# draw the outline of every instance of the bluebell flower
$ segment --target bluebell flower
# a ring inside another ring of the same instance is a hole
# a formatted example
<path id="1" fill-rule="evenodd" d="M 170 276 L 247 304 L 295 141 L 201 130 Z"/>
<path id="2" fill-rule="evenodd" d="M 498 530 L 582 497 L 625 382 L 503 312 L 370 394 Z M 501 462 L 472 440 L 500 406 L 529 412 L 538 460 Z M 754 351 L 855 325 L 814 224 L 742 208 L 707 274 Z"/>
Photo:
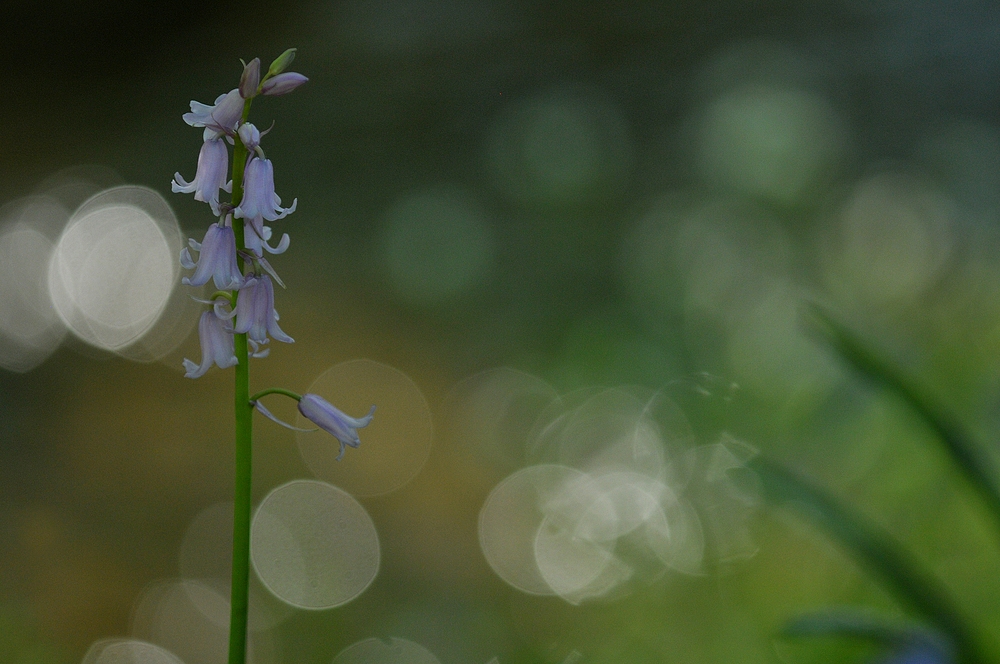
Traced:
<path id="1" fill-rule="evenodd" d="M 307 393 L 301 397 L 298 403 L 298 408 L 302 415 L 336 438 L 340 444 L 340 450 L 336 460 L 341 460 L 347 447 L 359 448 L 360 441 L 357 429 L 364 428 L 371 423 L 376 407 L 373 405 L 367 415 L 361 418 L 353 418 L 347 415 L 318 395 Z M 311 431 L 293 426 L 282 421 L 272 414 L 258 401 L 252 401 L 253 406 L 265 416 L 284 427 L 298 431 Z"/>
<path id="2" fill-rule="evenodd" d="M 232 181 L 227 181 L 228 161 L 228 150 L 221 138 L 215 138 L 204 142 L 199 154 L 196 174 L 193 180 L 189 183 L 179 173 L 175 173 L 171 186 L 172 192 L 177 193 L 194 193 L 194 200 L 208 203 L 216 216 L 220 215 L 219 198 L 219 189 L 231 192 Z"/>
<path id="3" fill-rule="evenodd" d="M 228 321 L 216 315 L 214 309 L 202 313 L 199 323 L 199 336 L 202 353 L 202 363 L 198 365 L 186 358 L 182 361 L 186 371 L 185 378 L 197 378 L 205 374 L 214 363 L 220 368 L 228 368 L 239 363 L 234 351 L 234 341 L 232 328 Z"/>
<path id="4" fill-rule="evenodd" d="M 249 339 L 261 345 L 268 343 L 268 334 L 275 339 L 287 343 L 293 343 L 294 340 L 283 332 L 278 325 L 278 315 L 274 308 L 273 286 L 270 277 L 266 274 L 248 278 L 238 296 L 235 313 L 236 317 L 235 332 L 240 334 L 247 333 Z"/>
<path id="5" fill-rule="evenodd" d="M 189 240 L 190 249 L 186 247 L 181 251 L 180 258 L 181 265 L 187 269 L 195 269 L 195 273 L 190 278 L 185 277 L 181 280 L 185 285 L 198 286 L 204 285 L 211 277 L 219 290 L 239 290 L 244 284 L 244 278 L 237 265 L 235 236 L 231 227 L 225 224 L 213 223 L 206 232 L 203 242 L 199 243 L 192 239 Z M 198 261 L 192 261 L 190 248 L 199 252 Z"/>
<path id="6" fill-rule="evenodd" d="M 357 448 L 361 445 L 357 429 L 365 427 L 372 421 L 375 410 L 374 404 L 367 415 L 361 418 L 353 418 L 347 415 L 325 400 L 317 395 L 306 393 L 298 403 L 298 408 L 302 415 L 335 437 L 340 443 L 340 452 L 336 460 L 343 458 L 346 446 Z"/>
<path id="7" fill-rule="evenodd" d="M 183 114 L 183 120 L 192 127 L 205 127 L 204 140 L 208 141 L 223 135 L 232 135 L 236 130 L 237 125 L 242 116 L 244 101 L 237 88 L 218 97 L 213 106 L 206 105 L 193 100 L 190 102 L 191 112 Z"/>
<path id="8" fill-rule="evenodd" d="M 244 192 L 242 200 L 234 212 L 234 217 L 254 220 L 258 227 L 263 225 L 255 220 L 263 220 L 274 221 L 282 218 L 295 211 L 297 204 L 296 198 L 289 208 L 281 208 L 281 198 L 274 192 L 273 166 L 270 160 L 265 158 L 256 157 L 247 162 L 243 185 Z"/>

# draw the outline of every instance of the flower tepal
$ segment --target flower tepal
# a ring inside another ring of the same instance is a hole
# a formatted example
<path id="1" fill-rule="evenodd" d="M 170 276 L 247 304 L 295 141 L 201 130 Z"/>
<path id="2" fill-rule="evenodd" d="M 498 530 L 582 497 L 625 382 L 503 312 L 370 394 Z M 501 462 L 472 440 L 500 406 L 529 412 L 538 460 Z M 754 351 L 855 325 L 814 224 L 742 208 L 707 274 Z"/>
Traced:
<path id="1" fill-rule="evenodd" d="M 186 371 L 185 378 L 198 378 L 206 373 L 213 363 L 220 368 L 228 368 L 239 363 L 234 351 L 234 340 L 229 322 L 218 317 L 212 309 L 202 313 L 199 323 L 199 338 L 202 351 L 202 363 L 198 365 L 186 358 L 182 361 Z"/>
<path id="2" fill-rule="evenodd" d="M 219 190 L 231 192 L 232 181 L 227 181 L 228 159 L 228 151 L 221 137 L 204 141 L 199 154 L 195 178 L 189 184 L 179 173 L 175 173 L 171 188 L 173 193 L 194 193 L 195 200 L 208 203 L 216 216 L 220 215 Z"/>
<path id="3" fill-rule="evenodd" d="M 239 92 L 238 87 L 225 94 L 219 96 L 212 107 L 192 100 L 190 104 L 191 112 L 183 114 L 184 121 L 192 127 L 205 127 L 203 140 L 208 141 L 226 134 L 231 134 L 235 131 L 242 114 L 244 106 L 244 101 Z"/>
<path id="4" fill-rule="evenodd" d="M 356 429 L 368 426 L 373 418 L 375 408 L 374 404 L 367 415 L 361 418 L 352 418 L 341 411 L 318 395 L 308 393 L 304 394 L 298 404 L 298 408 L 302 415 L 335 437 L 340 443 L 340 450 L 337 460 L 341 459 L 345 453 L 346 445 L 357 449 L 360 445 L 360 439 Z"/>
<path id="5" fill-rule="evenodd" d="M 297 204 L 296 198 L 289 208 L 281 208 L 281 198 L 275 193 L 274 184 L 273 165 L 269 159 L 257 157 L 250 160 L 246 166 L 244 180 L 244 195 L 240 204 L 234 211 L 234 217 L 255 220 L 265 219 L 269 221 L 273 221 L 281 219 L 295 211 Z"/>
<path id="6" fill-rule="evenodd" d="M 189 239 L 190 248 L 182 249 L 180 259 L 181 265 L 187 269 L 195 269 L 195 273 L 190 277 L 184 277 L 182 281 L 185 285 L 200 286 L 213 279 L 216 287 L 222 290 L 233 290 L 241 288 L 244 283 L 243 275 L 238 267 L 234 232 L 230 226 L 216 223 L 210 225 L 201 244 Z M 192 260 L 190 249 L 200 252 L 197 262 Z"/>
<path id="7" fill-rule="evenodd" d="M 278 315 L 274 308 L 273 286 L 268 274 L 247 279 L 237 301 L 235 332 L 239 334 L 248 334 L 248 339 L 260 344 L 267 344 L 268 334 L 276 340 L 286 343 L 293 343 L 293 339 L 283 332 L 278 325 Z"/>

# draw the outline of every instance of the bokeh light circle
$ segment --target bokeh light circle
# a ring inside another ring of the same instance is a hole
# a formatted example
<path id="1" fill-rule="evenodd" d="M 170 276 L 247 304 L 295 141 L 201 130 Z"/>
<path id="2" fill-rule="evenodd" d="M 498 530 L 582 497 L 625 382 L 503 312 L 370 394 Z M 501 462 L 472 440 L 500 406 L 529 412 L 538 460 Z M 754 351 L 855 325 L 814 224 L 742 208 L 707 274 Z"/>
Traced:
<path id="1" fill-rule="evenodd" d="M 480 546 L 489 565 L 501 579 L 523 592 L 539 595 L 551 595 L 556 593 L 540 572 L 535 558 L 535 540 L 546 516 L 541 508 L 568 483 L 585 479 L 585 474 L 573 468 L 551 464 L 540 464 L 519 470 L 498 484 L 489 494 L 481 510 L 478 525 Z"/>
<path id="2" fill-rule="evenodd" d="M 154 644 L 135 639 L 103 639 L 92 644 L 82 659 L 82 664 L 185 664 L 182 660 L 163 648 Z"/>
<path id="3" fill-rule="evenodd" d="M 55 246 L 48 268 L 48 287 L 56 312 L 74 334 L 89 344 L 105 350 L 121 352 L 134 345 L 151 331 L 164 314 L 178 281 L 179 267 L 177 257 L 181 244 L 179 230 L 171 210 L 157 193 L 141 187 L 119 187 L 93 196 L 75 212 Z M 144 359 L 151 349 L 141 347 L 142 351 L 133 359 Z M 179 344 L 180 338 L 177 334 L 169 336 Z M 176 322 L 172 319 L 166 322 L 171 329 Z"/>
<path id="4" fill-rule="evenodd" d="M 219 502 L 205 508 L 191 520 L 182 539 L 178 559 L 179 573 L 184 580 L 195 581 L 217 590 L 225 596 L 230 594 L 234 506 L 232 502 Z M 250 602 L 248 619 L 250 628 L 256 630 L 272 628 L 292 615 L 293 611 L 287 604 L 277 601 L 264 589 L 257 578 L 251 575 L 249 588 Z M 192 592 L 190 598 L 204 614 L 211 615 L 211 608 L 203 605 L 204 593 Z"/>
<path id="5" fill-rule="evenodd" d="M 133 606 L 132 615 L 132 635 L 159 644 L 178 656 L 186 664 L 213 664 L 227 660 L 230 611 L 228 587 L 214 587 L 201 581 L 172 579 L 155 582 L 147 587 Z M 255 629 L 252 625 L 248 638 L 248 663 L 253 664 L 271 664 L 277 660 L 274 638 L 269 632 Z"/>
<path id="6" fill-rule="evenodd" d="M 439 660 L 432 653 L 422 646 L 409 640 L 398 638 L 391 638 L 388 643 L 374 638 L 370 638 L 355 643 L 340 652 L 334 659 L 332 664 L 440 664 Z"/>
<path id="7" fill-rule="evenodd" d="M 485 371 L 460 381 L 449 391 L 442 408 L 447 428 L 457 449 L 470 452 L 492 469 L 499 469 L 505 475 L 522 466 L 525 460 L 528 435 L 544 408 L 558 398 L 558 394 L 553 387 L 538 377 L 507 367 L 502 367 Z"/>
<path id="8" fill-rule="evenodd" d="M 336 461 L 340 445 L 328 434 L 321 431 L 296 434 L 301 455 L 312 473 L 319 478 L 341 487 L 356 496 L 370 496 L 386 494 L 406 484 L 420 471 L 429 456 L 433 434 L 433 428 L 429 406 L 420 390 L 410 378 L 396 369 L 371 360 L 361 359 L 344 362 L 331 368 L 314 381 L 307 391 L 319 395 L 350 416 L 359 417 L 367 413 L 373 403 L 377 408 L 373 420 L 367 427 L 359 430 L 361 448 L 348 451 L 341 461 Z M 302 428 L 315 428 L 312 423 L 299 413 L 296 425 Z"/>
<path id="9" fill-rule="evenodd" d="M 259 505 L 251 525 L 251 557 L 255 571 L 265 587 L 279 599 L 297 608 L 319 610 L 340 606 L 359 596 L 374 580 L 380 566 L 380 546 L 375 526 L 365 509 L 350 495 L 337 487 L 314 480 L 295 480 L 272 490 Z"/>
<path id="10" fill-rule="evenodd" d="M 65 325 L 53 309 L 48 287 L 48 266 L 54 247 L 53 240 L 69 217 L 68 212 L 53 199 L 46 197 L 28 197 L 5 207 L 3 228 L 0 234 L 0 367 L 17 372 L 26 372 L 41 364 L 59 345 L 66 333 Z"/>
<path id="11" fill-rule="evenodd" d="M 418 643 L 404 639 L 391 638 L 388 643 L 375 639 L 366 639 L 350 645 L 333 658 L 333 664 L 440 664 L 438 658 L 428 650 Z"/>

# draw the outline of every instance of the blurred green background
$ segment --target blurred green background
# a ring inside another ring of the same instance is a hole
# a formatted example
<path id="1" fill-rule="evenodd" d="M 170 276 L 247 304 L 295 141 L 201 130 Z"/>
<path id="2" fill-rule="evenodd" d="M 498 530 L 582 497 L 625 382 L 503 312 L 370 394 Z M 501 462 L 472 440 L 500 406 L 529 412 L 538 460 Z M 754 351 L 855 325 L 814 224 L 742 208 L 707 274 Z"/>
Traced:
<path id="1" fill-rule="evenodd" d="M 822 606 L 856 604 L 901 613 L 894 600 L 821 533 L 789 513 L 757 506 L 736 557 L 707 557 L 702 575 L 666 571 L 618 596 L 581 603 L 521 593 L 493 574 L 477 541 L 477 518 L 488 494 L 508 473 L 527 464 L 534 410 L 504 415 L 507 427 L 497 455 L 448 417 L 464 379 L 503 365 L 545 381 L 554 393 L 627 385 L 667 395 L 683 409 L 694 434 L 683 445 L 716 443 L 723 431 L 813 477 L 896 535 L 960 597 L 960 607 L 1000 644 L 1000 558 L 983 510 L 921 424 L 893 398 L 867 387 L 798 327 L 801 302 L 820 300 L 919 380 L 996 452 L 1000 329 L 1000 94 L 1000 13 L 986 0 L 839 2 L 558 2 L 387 0 L 274 4 L 65 2 L 10 3 L 0 13 L 6 103 L 0 106 L 0 234 L 24 219 L 25 197 L 45 195 L 68 212 L 98 189 L 124 183 L 148 186 L 165 196 L 186 233 L 199 238 L 212 219 L 205 205 L 168 191 L 174 171 L 192 178 L 201 134 L 180 121 L 191 99 L 209 103 L 239 82 L 240 58 L 269 61 L 291 45 L 300 49 L 293 67 L 311 80 L 291 96 L 254 102 L 254 123 L 275 126 L 264 142 L 283 201 L 299 198 L 298 210 L 274 228 L 292 235 L 291 249 L 271 261 L 289 287 L 277 294 L 282 328 L 297 340 L 252 365 L 252 389 L 277 385 L 304 392 L 324 370 L 356 357 L 372 359 L 406 373 L 425 397 L 435 429 L 429 459 L 413 480 L 392 494 L 359 499 L 375 523 L 383 551 L 379 575 L 365 593 L 340 609 L 290 612 L 268 634 L 267 662 L 325 662 L 359 639 L 400 637 L 420 643 L 446 664 L 489 661 L 592 662 L 850 662 L 868 653 L 832 642 L 787 643 L 774 638 L 788 617 Z M 192 518 L 232 494 L 231 373 L 217 370 L 194 382 L 183 379 L 180 358 L 200 356 L 192 333 L 159 362 L 137 363 L 67 338 L 49 356 L 23 363 L 7 338 L 0 389 L 0 661 L 37 664 L 79 661 L 93 640 L 133 632 L 139 601 L 150 582 L 178 576 L 178 554 Z M 257 420 L 255 495 L 310 473 L 290 432 Z M 0 329 L 17 316 L 0 296 Z M 17 278 L 9 250 L 2 278 Z M 290 419 L 295 411 L 279 401 L 272 409 Z"/>

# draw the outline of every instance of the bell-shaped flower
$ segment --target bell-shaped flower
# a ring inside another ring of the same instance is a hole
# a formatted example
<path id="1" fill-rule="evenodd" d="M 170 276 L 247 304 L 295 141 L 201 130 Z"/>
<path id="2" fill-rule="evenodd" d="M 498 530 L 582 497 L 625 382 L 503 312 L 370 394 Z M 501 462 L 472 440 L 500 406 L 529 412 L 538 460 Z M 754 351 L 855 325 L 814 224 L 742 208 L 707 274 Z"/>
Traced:
<path id="1" fill-rule="evenodd" d="M 265 80 L 261 88 L 261 94 L 268 96 L 280 96 L 291 92 L 309 80 L 302 74 L 295 72 L 284 72 Z"/>
<path id="2" fill-rule="evenodd" d="M 220 215 L 219 200 L 219 189 L 230 192 L 232 183 L 226 179 L 228 168 L 228 150 L 221 137 L 204 141 L 199 154 L 195 178 L 189 184 L 179 173 L 175 173 L 174 179 L 171 184 L 172 193 L 194 193 L 194 200 L 208 203 L 216 216 Z"/>
<path id="3" fill-rule="evenodd" d="M 230 226 L 213 223 L 208 229 L 202 243 L 189 239 L 190 249 L 186 247 L 181 251 L 180 258 L 181 265 L 187 269 L 194 269 L 195 273 L 190 278 L 185 277 L 181 280 L 185 285 L 198 286 L 204 285 L 211 277 L 219 290 L 239 290 L 245 282 L 237 263 L 235 237 L 233 230 Z M 190 248 L 199 252 L 198 261 L 192 260 Z"/>
<path id="4" fill-rule="evenodd" d="M 186 371 L 185 378 L 197 378 L 205 374 L 214 363 L 220 368 L 228 368 L 239 363 L 234 351 L 234 339 L 232 329 L 228 321 L 216 315 L 214 309 L 202 313 L 199 323 L 199 336 L 202 353 L 202 363 L 198 365 L 186 358 L 182 361 Z"/>
<path id="5" fill-rule="evenodd" d="M 255 157 L 248 162 L 245 169 L 244 182 L 244 194 L 239 206 L 234 211 L 234 217 L 254 220 L 263 219 L 270 221 L 278 220 L 295 211 L 297 204 L 296 198 L 289 208 L 281 208 L 281 198 L 274 192 L 273 166 L 270 160 L 263 158 Z"/>
<path id="6" fill-rule="evenodd" d="M 298 408 L 302 415 L 335 437 L 340 443 L 340 452 L 336 460 L 343 458 L 346 445 L 356 449 L 361 445 L 357 429 L 365 427 L 372 421 L 375 408 L 374 404 L 367 415 L 361 418 L 353 418 L 347 415 L 325 400 L 317 395 L 306 393 L 298 403 Z"/>
<path id="7" fill-rule="evenodd" d="M 263 225 L 259 228 L 255 225 L 255 221 L 262 221 L 258 218 L 257 220 L 246 219 L 244 225 L 244 242 L 247 250 L 251 251 L 259 257 L 263 256 L 263 251 L 273 254 L 280 254 L 286 251 L 290 243 L 290 239 L 287 233 L 283 234 L 276 248 L 268 244 L 273 234 L 271 228 Z"/>
<path id="8" fill-rule="evenodd" d="M 241 119 L 244 106 L 244 102 L 238 88 L 218 97 L 213 106 L 206 105 L 193 100 L 190 102 L 191 112 L 183 114 L 184 121 L 191 126 L 205 128 L 204 135 L 205 141 L 217 138 L 224 134 L 229 135 L 235 132 L 238 121 Z"/>
<path id="9" fill-rule="evenodd" d="M 275 339 L 287 343 L 293 343 L 294 340 L 283 332 L 278 325 L 278 315 L 274 308 L 274 298 L 272 280 L 266 273 L 260 276 L 248 278 L 239 293 L 235 310 L 236 320 L 234 331 L 239 334 L 248 333 L 248 339 L 262 345 L 268 343 L 268 334 Z"/>

